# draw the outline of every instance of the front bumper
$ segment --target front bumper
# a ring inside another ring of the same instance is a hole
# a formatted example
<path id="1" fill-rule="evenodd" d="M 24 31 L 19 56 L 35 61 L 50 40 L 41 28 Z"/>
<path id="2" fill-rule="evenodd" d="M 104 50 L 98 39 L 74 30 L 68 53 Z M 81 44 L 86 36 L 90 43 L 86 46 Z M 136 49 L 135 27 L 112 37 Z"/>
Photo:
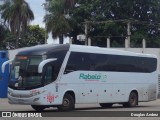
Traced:
<path id="1" fill-rule="evenodd" d="M 42 100 L 40 99 L 42 99 L 39 95 L 27 98 L 13 97 L 12 96 L 8 95 L 8 102 L 11 104 L 17 104 L 30 105 L 40 105 L 45 104 L 41 102 Z"/>
<path id="2" fill-rule="evenodd" d="M 48 90 L 41 89 L 37 89 L 36 91 L 39 91 L 38 94 L 31 95 L 32 91 L 35 91 L 35 90 L 22 91 L 17 90 L 13 90 L 9 88 L 8 91 L 8 101 L 10 104 L 14 104 L 29 105 L 57 105 L 61 104 L 59 99 L 58 95 L 56 95 L 53 93 L 46 91 Z"/>

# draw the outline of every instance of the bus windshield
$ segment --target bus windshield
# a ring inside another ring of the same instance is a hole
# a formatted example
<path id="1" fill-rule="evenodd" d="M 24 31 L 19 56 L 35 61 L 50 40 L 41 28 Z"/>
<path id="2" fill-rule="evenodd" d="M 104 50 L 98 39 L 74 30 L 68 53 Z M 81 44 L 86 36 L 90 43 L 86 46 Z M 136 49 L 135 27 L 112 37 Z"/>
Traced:
<path id="1" fill-rule="evenodd" d="M 39 64 L 42 60 L 42 56 L 16 56 L 16 57 L 11 68 L 11 71 L 9 85 L 11 87 L 18 88 L 22 88 L 33 87 L 42 85 L 42 75 L 38 73 L 38 66 Z"/>

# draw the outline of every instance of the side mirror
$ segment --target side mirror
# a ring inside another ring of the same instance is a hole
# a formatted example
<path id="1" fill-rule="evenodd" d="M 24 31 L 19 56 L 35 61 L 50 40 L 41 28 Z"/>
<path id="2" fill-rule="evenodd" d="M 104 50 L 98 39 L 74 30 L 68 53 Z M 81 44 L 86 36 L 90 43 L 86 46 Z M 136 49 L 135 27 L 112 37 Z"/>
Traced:
<path id="1" fill-rule="evenodd" d="M 2 64 L 2 70 L 1 68 L 3 74 L 5 71 L 5 66 L 10 63 L 12 63 L 13 60 L 9 60 L 5 62 Z"/>
<path id="2" fill-rule="evenodd" d="M 38 69 L 38 73 L 42 73 L 44 65 L 45 65 L 50 62 L 55 61 L 58 59 L 56 58 L 51 58 L 53 59 L 48 59 L 44 60 L 39 64 Z"/>

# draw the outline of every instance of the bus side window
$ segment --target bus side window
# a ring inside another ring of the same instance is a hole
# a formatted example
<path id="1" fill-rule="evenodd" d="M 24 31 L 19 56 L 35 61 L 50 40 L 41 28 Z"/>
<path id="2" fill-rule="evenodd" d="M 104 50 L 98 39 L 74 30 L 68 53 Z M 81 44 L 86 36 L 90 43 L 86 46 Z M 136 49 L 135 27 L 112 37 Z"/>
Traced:
<path id="1" fill-rule="evenodd" d="M 65 74 L 76 71 L 76 66 L 73 64 L 68 64 L 66 67 L 64 74 Z"/>
<path id="2" fill-rule="evenodd" d="M 45 77 L 45 85 L 51 83 L 53 80 L 54 82 L 54 67 L 52 66 L 46 66 Z"/>

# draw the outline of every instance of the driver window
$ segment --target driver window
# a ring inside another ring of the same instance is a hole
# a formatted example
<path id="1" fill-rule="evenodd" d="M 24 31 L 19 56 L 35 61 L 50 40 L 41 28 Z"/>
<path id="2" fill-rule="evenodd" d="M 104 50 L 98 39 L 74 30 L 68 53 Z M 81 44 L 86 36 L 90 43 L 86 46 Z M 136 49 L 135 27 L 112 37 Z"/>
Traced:
<path id="1" fill-rule="evenodd" d="M 45 79 L 45 84 L 48 84 L 52 82 L 54 78 L 54 67 L 52 66 L 46 66 Z"/>

